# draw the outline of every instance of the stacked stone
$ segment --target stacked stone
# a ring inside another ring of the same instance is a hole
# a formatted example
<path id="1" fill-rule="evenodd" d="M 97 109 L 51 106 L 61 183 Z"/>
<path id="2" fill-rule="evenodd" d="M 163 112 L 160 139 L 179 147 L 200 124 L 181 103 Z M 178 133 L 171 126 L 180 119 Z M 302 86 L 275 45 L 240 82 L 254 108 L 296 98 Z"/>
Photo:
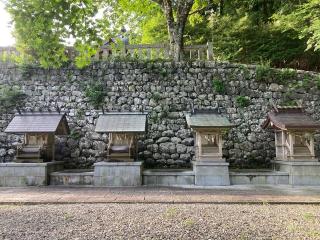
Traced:
<path id="1" fill-rule="evenodd" d="M 91 167 L 94 163 L 102 160 L 105 156 L 104 150 L 108 142 L 107 135 L 94 133 L 94 124 L 101 109 L 94 109 L 85 96 L 85 89 L 88 83 L 94 81 L 100 81 L 106 86 L 107 94 L 104 107 L 105 111 L 148 111 L 148 133 L 139 140 L 139 158 L 144 161 L 148 167 L 189 167 L 194 155 L 194 140 L 191 130 L 187 128 L 184 113 L 194 108 L 209 109 L 216 108 L 238 126 L 226 133 L 224 155 L 232 166 L 249 166 L 256 167 L 268 165 L 274 157 L 274 134 L 262 130 L 260 126 L 270 108 L 272 103 L 280 103 L 283 97 L 288 91 L 289 86 L 272 83 L 260 82 L 256 80 L 255 66 L 245 66 L 221 62 L 194 62 L 190 63 L 154 62 L 98 62 L 84 69 L 79 70 L 70 65 L 61 69 L 21 68 L 17 66 L 0 65 L 0 84 L 18 85 L 29 97 L 24 109 L 37 111 L 56 110 L 57 106 L 67 114 L 71 132 L 70 136 L 57 139 L 57 160 L 65 160 L 68 167 L 73 168 Z M 320 120 L 320 97 L 319 90 L 315 87 L 308 89 L 298 89 L 292 93 L 294 98 L 301 99 L 309 112 L 316 119 Z M 0 161 L 4 162 L 12 160 L 19 137 L 0 132 Z M 215 89 L 212 83 L 214 79 L 218 79 L 224 84 L 225 92 L 220 92 Z M 250 102 L 248 106 L 239 106 L 236 99 L 240 96 L 246 96 Z M 11 117 L 1 114 L 1 131 L 6 126 Z M 298 72 L 297 79 L 291 80 L 298 82 L 313 73 Z M 316 144 L 317 157 L 320 155 L 319 144 Z M 316 142 L 319 143 L 320 136 L 316 134 Z"/>

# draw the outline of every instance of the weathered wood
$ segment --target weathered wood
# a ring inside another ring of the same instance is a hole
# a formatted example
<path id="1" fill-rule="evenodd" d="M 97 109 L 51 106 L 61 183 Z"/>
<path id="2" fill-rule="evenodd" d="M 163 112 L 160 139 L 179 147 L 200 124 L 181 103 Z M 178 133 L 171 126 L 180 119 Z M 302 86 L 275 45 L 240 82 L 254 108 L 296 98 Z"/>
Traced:
<path id="1" fill-rule="evenodd" d="M 107 59 L 112 56 L 124 56 L 128 55 L 132 57 L 138 56 L 140 58 L 145 58 L 149 59 L 156 58 L 171 58 L 172 54 L 170 51 L 170 46 L 167 44 L 133 44 L 131 45 L 127 45 L 117 51 L 117 50 L 110 47 L 103 46 L 98 50 L 96 54 L 93 58 L 98 60 Z M 203 45 L 196 45 L 184 46 L 183 50 L 186 57 L 192 59 L 194 56 L 193 52 L 197 52 L 195 57 L 199 60 L 213 60 L 213 50 L 212 43 L 208 43 Z M 0 56 L 4 54 L 9 55 L 20 55 L 14 47 L 0 47 Z M 76 53 L 73 47 L 66 47 L 66 54 L 70 59 L 74 59 Z"/>
<path id="2" fill-rule="evenodd" d="M 207 60 L 213 60 L 213 46 L 212 42 L 208 42 L 207 45 Z"/>

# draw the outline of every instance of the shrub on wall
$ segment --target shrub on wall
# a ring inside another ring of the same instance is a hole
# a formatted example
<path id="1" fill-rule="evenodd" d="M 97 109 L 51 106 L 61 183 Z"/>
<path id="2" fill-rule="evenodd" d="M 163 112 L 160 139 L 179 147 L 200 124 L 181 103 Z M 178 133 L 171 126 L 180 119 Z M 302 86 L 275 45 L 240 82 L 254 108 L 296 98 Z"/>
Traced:
<path id="1" fill-rule="evenodd" d="M 104 84 L 100 82 L 95 82 L 88 85 L 85 91 L 85 95 L 88 99 L 89 102 L 97 109 L 101 107 L 103 112 L 103 105 L 105 98 L 106 94 L 106 90 Z"/>
<path id="2" fill-rule="evenodd" d="M 250 105 L 250 101 L 249 97 L 245 96 L 239 96 L 236 98 L 236 102 L 238 106 L 242 108 L 246 107 Z"/>
<path id="3" fill-rule="evenodd" d="M 257 81 L 264 81 L 268 82 L 272 76 L 272 70 L 270 66 L 270 63 L 264 63 L 260 65 L 257 65 L 256 68 L 256 77 Z"/>
<path id="4" fill-rule="evenodd" d="M 297 77 L 297 71 L 293 69 L 289 69 L 287 68 L 285 69 L 281 69 L 278 73 L 279 78 L 278 76 L 279 83 L 283 83 L 284 84 L 293 79 Z"/>
<path id="5" fill-rule="evenodd" d="M 22 92 L 18 86 L 0 86 L 0 112 L 3 113 L 8 112 L 12 110 L 16 107 L 21 107 L 27 97 L 27 95 Z"/>
<path id="6" fill-rule="evenodd" d="M 320 76 L 319 74 L 316 78 L 315 82 L 318 89 L 319 91 L 320 89 Z"/>
<path id="7" fill-rule="evenodd" d="M 220 94 L 224 94 L 225 92 L 225 86 L 223 82 L 221 80 L 217 79 L 213 79 L 212 82 L 213 88 L 216 92 Z"/>

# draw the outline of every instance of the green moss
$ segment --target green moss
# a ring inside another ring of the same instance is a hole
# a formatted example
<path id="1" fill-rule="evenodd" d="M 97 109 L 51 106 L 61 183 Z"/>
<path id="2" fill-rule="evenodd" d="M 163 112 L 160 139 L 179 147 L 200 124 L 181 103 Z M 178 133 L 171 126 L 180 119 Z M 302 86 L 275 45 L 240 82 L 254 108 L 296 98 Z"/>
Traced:
<path id="1" fill-rule="evenodd" d="M 242 73 L 245 79 L 249 79 L 250 75 L 250 71 L 247 65 L 240 65 L 239 67 L 242 71 Z"/>
<path id="2" fill-rule="evenodd" d="M 84 117 L 85 115 L 85 111 L 82 109 L 78 109 L 76 113 L 76 117 L 80 119 Z"/>
<path id="3" fill-rule="evenodd" d="M 318 90 L 320 90 L 320 75 L 318 75 L 315 80 L 315 84 Z"/>
<path id="4" fill-rule="evenodd" d="M 247 107 L 250 105 L 250 98 L 246 96 L 237 96 L 236 98 L 236 102 L 238 106 L 242 108 Z"/>
<path id="5" fill-rule="evenodd" d="M 78 130 L 72 129 L 70 133 L 69 137 L 75 140 L 79 140 L 81 137 L 81 132 Z"/>
<path id="6" fill-rule="evenodd" d="M 281 100 L 281 105 L 288 106 L 296 106 L 298 105 L 296 100 L 294 99 L 293 98 L 293 91 L 298 87 L 295 85 L 291 86 L 290 84 L 289 89 L 283 96 Z"/>
<path id="7" fill-rule="evenodd" d="M 162 98 L 161 94 L 159 92 L 156 92 L 152 93 L 151 99 L 152 98 L 155 102 L 159 102 Z"/>
<path id="8" fill-rule="evenodd" d="M 301 83 L 301 88 L 302 86 L 305 90 L 309 90 L 307 89 L 311 88 L 312 82 L 312 78 L 309 76 L 304 76 L 304 77 Z"/>
<path id="9" fill-rule="evenodd" d="M 225 86 L 223 82 L 221 80 L 217 79 L 213 79 L 212 82 L 213 89 L 218 93 L 220 94 L 224 94 L 225 92 Z"/>

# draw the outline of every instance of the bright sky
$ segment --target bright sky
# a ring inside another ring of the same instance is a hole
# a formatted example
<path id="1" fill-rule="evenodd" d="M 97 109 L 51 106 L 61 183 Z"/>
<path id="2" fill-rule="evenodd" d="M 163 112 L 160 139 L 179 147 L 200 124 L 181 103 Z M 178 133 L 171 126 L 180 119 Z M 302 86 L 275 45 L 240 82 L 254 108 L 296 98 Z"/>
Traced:
<path id="1" fill-rule="evenodd" d="M 11 46 L 15 44 L 15 40 L 11 33 L 12 29 L 9 25 L 9 23 L 11 20 L 10 16 L 6 11 L 4 7 L 4 4 L 0 1 L 0 41 L 0 46 Z"/>

